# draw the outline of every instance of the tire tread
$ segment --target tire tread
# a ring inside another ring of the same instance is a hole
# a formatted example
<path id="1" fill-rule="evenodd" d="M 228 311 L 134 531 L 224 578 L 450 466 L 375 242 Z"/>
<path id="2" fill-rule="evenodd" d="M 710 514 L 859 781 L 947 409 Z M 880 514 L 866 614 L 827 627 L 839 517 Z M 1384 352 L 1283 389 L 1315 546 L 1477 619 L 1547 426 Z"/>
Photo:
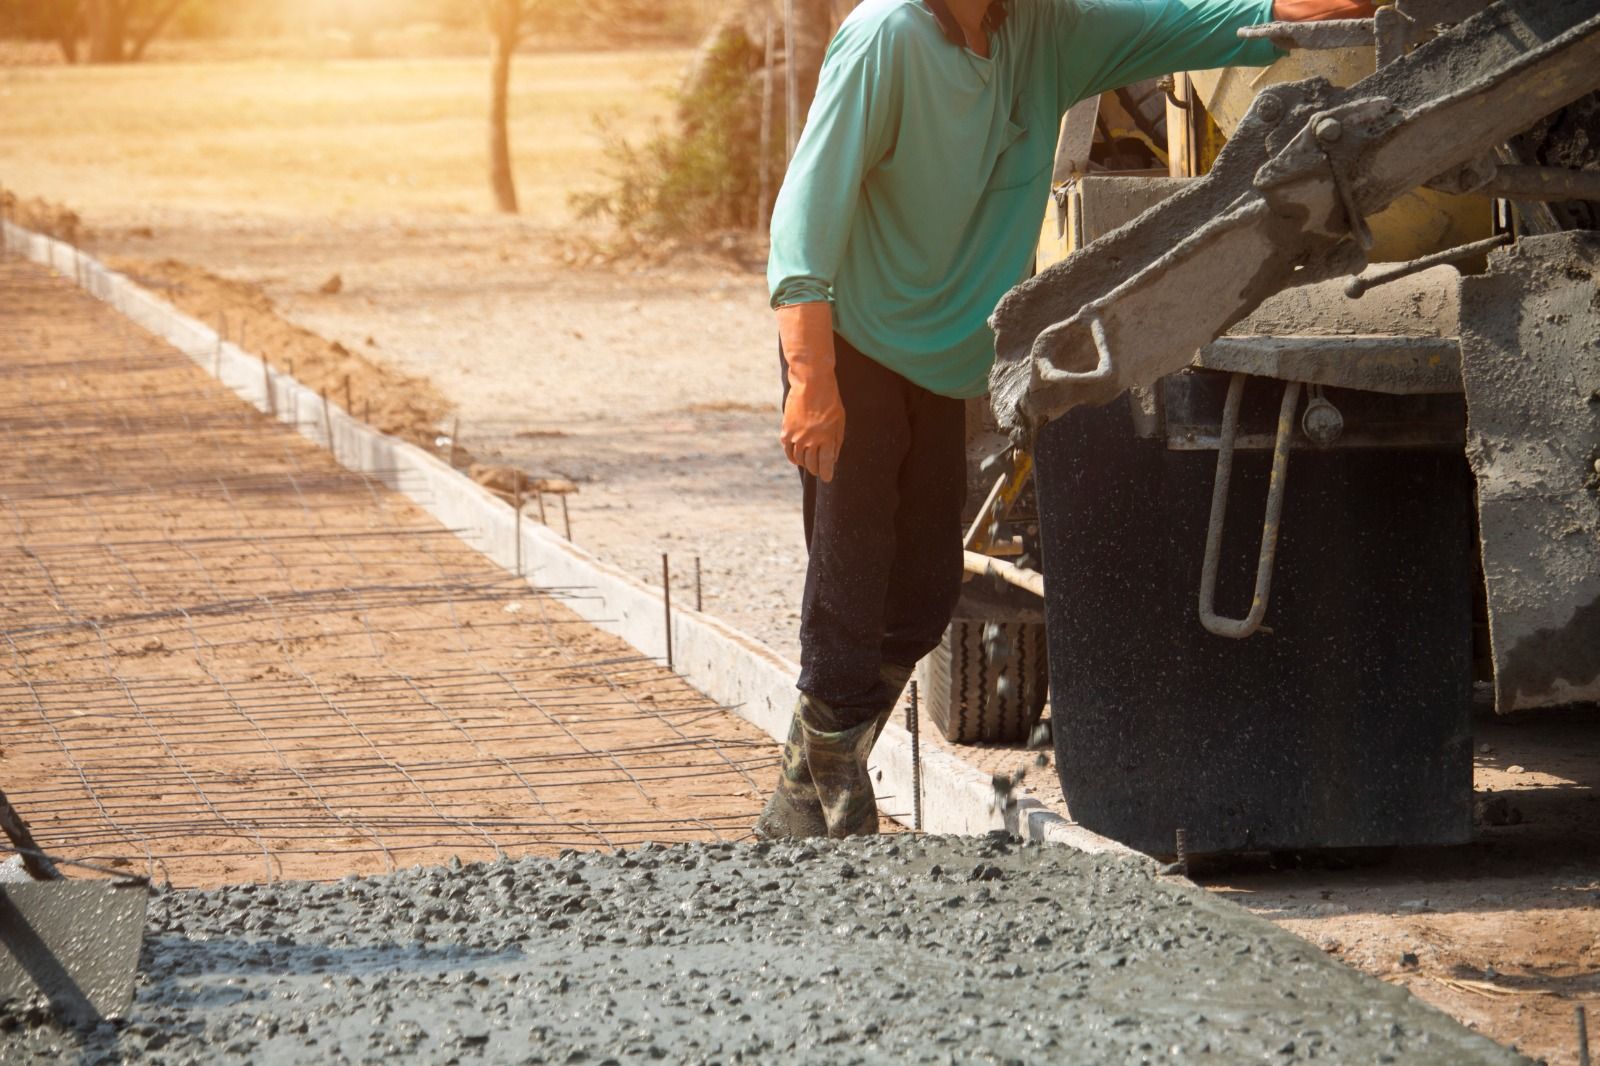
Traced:
<path id="1" fill-rule="evenodd" d="M 927 704 L 928 715 L 946 739 L 955 743 L 1014 743 L 1026 741 L 1042 713 L 1048 689 L 1043 626 L 1036 623 L 998 623 L 1012 643 L 1012 655 L 998 666 L 989 662 L 983 647 L 984 621 L 957 619 L 951 622 L 938 648 L 922 661 L 920 687 Z M 1002 700 L 996 687 L 1002 676 L 1011 679 L 1011 694 Z"/>

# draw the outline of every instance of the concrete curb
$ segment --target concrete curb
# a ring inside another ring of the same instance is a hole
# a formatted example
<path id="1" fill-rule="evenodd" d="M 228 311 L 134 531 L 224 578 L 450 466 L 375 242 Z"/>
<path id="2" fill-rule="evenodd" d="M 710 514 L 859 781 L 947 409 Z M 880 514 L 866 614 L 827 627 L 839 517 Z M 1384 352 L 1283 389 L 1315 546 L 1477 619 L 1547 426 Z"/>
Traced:
<path id="1" fill-rule="evenodd" d="M 4 250 L 50 267 L 177 349 L 257 409 L 290 425 L 310 441 L 327 448 L 345 468 L 370 475 L 406 495 L 496 563 L 511 570 L 517 561 L 517 524 L 512 506 L 423 449 L 370 428 L 339 406 L 219 336 L 213 328 L 189 316 L 73 246 L 0 219 Z M 671 623 L 675 670 L 690 684 L 779 740 L 787 733 L 798 667 L 768 647 L 704 613 L 674 607 Z M 648 655 L 664 655 L 666 623 L 661 594 L 570 543 L 536 521 L 520 523 L 525 578 L 533 585 L 591 590 L 566 602 L 583 618 Z M 1138 855 L 1124 846 L 1067 821 L 1029 796 L 1006 812 L 996 809 L 991 777 L 949 753 L 933 749 L 922 755 L 923 829 L 928 832 L 972 835 L 1005 828 L 1024 838 L 1064 844 L 1085 852 Z M 910 735 L 898 719 L 886 727 L 874 751 L 873 770 L 880 809 L 909 823 L 913 785 Z"/>

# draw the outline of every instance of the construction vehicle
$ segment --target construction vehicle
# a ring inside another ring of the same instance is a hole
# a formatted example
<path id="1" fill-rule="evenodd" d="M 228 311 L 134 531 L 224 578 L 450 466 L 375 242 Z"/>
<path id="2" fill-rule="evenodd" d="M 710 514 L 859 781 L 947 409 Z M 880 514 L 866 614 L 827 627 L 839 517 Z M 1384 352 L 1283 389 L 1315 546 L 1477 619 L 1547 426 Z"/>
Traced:
<path id="1" fill-rule="evenodd" d="M 1502 713 L 1600 698 L 1600 232 L 1585 232 L 1600 219 L 1600 10 L 1588 0 L 1396 0 L 1372 19 L 1252 28 L 1297 50 L 1271 69 L 1187 75 L 1171 86 L 1165 174 L 1084 175 L 1083 109 L 1063 123 L 1059 194 L 1046 225 L 1044 268 L 997 307 L 993 416 L 1017 447 L 976 476 L 981 503 L 969 541 L 970 596 L 930 680 L 959 696 L 962 657 L 985 656 L 995 691 L 1043 703 L 1041 682 L 1017 663 L 1042 619 L 1057 769 L 1074 820 L 1149 853 L 1171 853 L 1181 832 L 1191 852 L 1452 844 L 1470 839 L 1474 681 Z M 995 715 L 949 710 L 940 724 Z"/>

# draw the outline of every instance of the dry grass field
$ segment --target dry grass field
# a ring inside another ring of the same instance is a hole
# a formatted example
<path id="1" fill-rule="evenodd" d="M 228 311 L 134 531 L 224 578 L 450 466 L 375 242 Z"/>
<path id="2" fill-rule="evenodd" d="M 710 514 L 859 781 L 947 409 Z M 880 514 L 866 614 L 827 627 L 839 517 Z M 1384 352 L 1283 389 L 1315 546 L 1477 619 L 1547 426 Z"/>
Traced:
<path id="1" fill-rule="evenodd" d="M 92 224 L 116 225 L 157 206 L 229 215 L 331 215 L 419 211 L 484 212 L 490 207 L 486 173 L 487 60 L 481 57 L 347 60 L 273 59 L 223 63 L 189 62 L 117 66 L 0 66 L 0 184 L 73 206 Z M 556 224 L 568 218 L 567 194 L 594 185 L 603 145 L 591 117 L 609 114 L 623 133 L 642 134 L 670 111 L 670 93 L 689 54 L 681 50 L 525 54 L 513 65 L 510 133 L 524 215 L 534 223 Z"/>

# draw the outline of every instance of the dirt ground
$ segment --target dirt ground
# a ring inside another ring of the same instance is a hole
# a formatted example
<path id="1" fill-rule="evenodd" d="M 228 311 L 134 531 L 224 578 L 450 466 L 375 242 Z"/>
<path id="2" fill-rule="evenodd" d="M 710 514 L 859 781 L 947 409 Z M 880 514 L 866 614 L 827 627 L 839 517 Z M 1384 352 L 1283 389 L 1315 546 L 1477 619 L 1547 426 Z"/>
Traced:
<path id="1" fill-rule="evenodd" d="M 1281 870 L 1262 865 L 1200 875 L 1203 884 L 1304 937 L 1337 959 L 1403 987 L 1481 1032 L 1550 1063 L 1577 1063 L 1574 1006 L 1584 1003 L 1592 1020 L 1600 1012 L 1600 711 L 1580 710 L 1498 719 L 1485 707 L 1475 723 L 1475 780 L 1480 816 L 1476 840 L 1465 847 L 1415 850 L 1384 857 L 1377 865 L 1338 869 L 1286 859 Z"/>
<path id="2" fill-rule="evenodd" d="M 348 221 L 288 231 L 285 224 L 180 222 L 170 218 L 152 238 L 98 228 L 93 243 L 113 264 L 209 322 L 223 309 L 233 336 L 262 337 L 268 358 L 337 398 L 349 373 L 353 406 L 388 429 L 425 444 L 456 433 L 461 461 L 520 468 L 532 478 L 571 480 L 578 490 L 568 501 L 573 540 L 646 581 L 659 584 L 662 552 L 671 554 L 675 586 L 688 593 L 698 556 L 705 607 L 789 655 L 797 654 L 795 576 L 804 566 L 797 477 L 776 445 L 777 355 L 759 275 L 713 264 L 646 270 L 568 268 L 540 229 L 516 219 L 412 217 L 404 224 Z M 342 279 L 337 295 L 320 291 L 335 273 Z M 316 334 L 309 339 L 282 321 Z"/>
<path id="3" fill-rule="evenodd" d="M 661 552 L 672 553 L 675 587 L 686 590 L 700 556 L 706 608 L 791 656 L 803 555 L 795 477 L 775 445 L 777 381 L 774 344 L 759 265 L 675 261 L 660 268 L 574 268 L 563 260 L 563 198 L 540 194 L 520 220 L 459 211 L 453 204 L 482 204 L 474 183 L 427 197 L 402 183 L 367 186 L 359 199 L 328 192 L 321 177 L 302 194 L 291 179 L 296 161 L 250 156 L 255 169 L 196 159 L 203 181 L 182 180 L 137 153 L 111 156 L 118 169 L 93 167 L 69 139 L 39 128 L 9 139 L 0 119 L 0 146 L 45 158 L 9 181 L 27 194 L 70 198 L 91 231 L 89 246 L 203 311 L 211 287 L 191 267 L 249 286 L 277 315 L 376 369 L 370 379 L 343 361 L 305 358 L 335 395 L 351 372 L 356 406 L 408 415 L 407 380 L 429 382 L 414 410 L 423 423 L 444 405 L 437 423 L 413 428 L 412 436 L 445 437 L 459 418 L 459 440 L 478 460 L 577 483 L 569 500 L 574 540 L 649 582 L 659 581 Z M 1600 975 L 1595 794 L 1600 722 L 1591 715 L 1481 724 L 1475 786 L 1485 800 L 1503 794 L 1519 823 L 1486 826 L 1470 848 L 1394 856 L 1385 865 L 1351 870 L 1259 867 L 1222 874 L 1209 885 L 1350 963 L 1412 990 L 1496 1039 L 1562 1064 L 1575 1062 L 1572 1005 L 1594 1000 Z M 352 144 L 349 186 L 385 166 L 364 138 Z M 1012 769 L 1027 757 L 992 749 L 967 755 L 985 768 Z M 589 155 L 549 186 L 582 187 Z M 1052 770 L 1034 770 L 1028 781 L 1050 799 Z M 231 199 L 204 197 L 210 180 L 226 182 Z M 243 152 L 249 140 L 236 130 L 226 136 Z M 543 144 L 539 129 L 517 142 Z"/>
<path id="4" fill-rule="evenodd" d="M 221 301 L 245 317 L 264 297 L 282 316 L 361 359 L 278 343 L 284 330 L 267 320 L 244 330 L 269 335 L 268 355 L 340 398 L 348 372 L 355 406 L 415 440 L 447 434 L 459 416 L 459 442 L 480 459 L 578 482 L 569 509 L 575 540 L 643 578 L 659 582 L 661 551 L 672 553 L 676 581 L 687 587 L 700 556 L 703 600 L 744 630 L 793 653 L 792 575 L 803 557 L 794 475 L 776 448 L 776 351 L 758 262 L 682 261 L 660 269 L 571 270 L 562 259 L 572 231 L 568 197 L 606 183 L 606 158 L 593 116 L 611 115 L 620 134 L 641 136 L 665 114 L 688 52 L 658 51 L 518 55 L 513 72 L 510 133 L 523 212 L 514 217 L 492 215 L 482 158 L 485 63 L 466 58 L 158 63 L 118 69 L 0 65 L 0 187 L 70 205 L 81 214 L 81 240 L 208 319 Z M 167 262 L 174 259 L 252 289 L 215 289 Z M 398 376 L 382 384 L 367 381 L 368 359 Z M 433 384 L 436 395 L 414 389 L 417 377 Z"/>

